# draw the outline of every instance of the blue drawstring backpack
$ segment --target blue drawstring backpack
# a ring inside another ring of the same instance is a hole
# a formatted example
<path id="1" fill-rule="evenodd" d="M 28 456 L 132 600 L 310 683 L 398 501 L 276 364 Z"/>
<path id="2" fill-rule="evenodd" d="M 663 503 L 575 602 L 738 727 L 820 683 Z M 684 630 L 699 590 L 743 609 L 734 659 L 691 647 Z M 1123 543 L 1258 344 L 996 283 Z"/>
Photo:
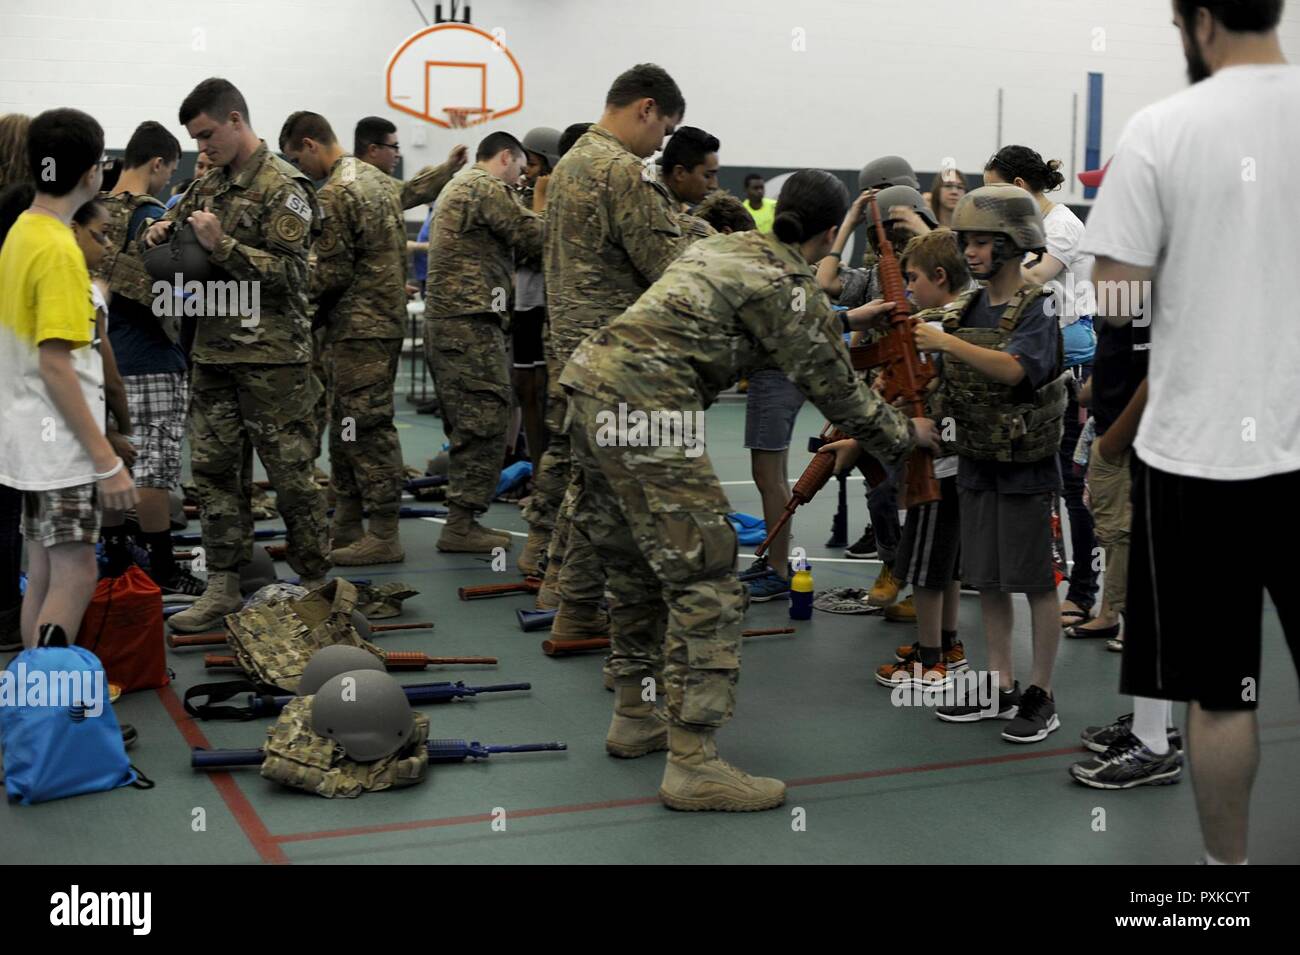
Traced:
<path id="1" fill-rule="evenodd" d="M 761 543 L 766 537 L 767 531 L 765 522 L 762 518 L 737 512 L 733 512 L 726 515 L 736 532 L 739 544 L 754 545 Z"/>
<path id="2" fill-rule="evenodd" d="M 518 487 L 532 475 L 532 465 L 530 461 L 519 460 L 502 470 L 494 496 L 499 496 Z"/>
<path id="3" fill-rule="evenodd" d="M 101 663 L 93 653 L 79 646 L 67 647 L 41 647 L 23 650 L 0 675 L 0 743 L 3 747 L 4 782 L 9 799 L 26 805 L 129 785 L 150 789 L 154 784 L 135 771 L 127 758 L 119 724 L 108 699 L 108 683 Z"/>

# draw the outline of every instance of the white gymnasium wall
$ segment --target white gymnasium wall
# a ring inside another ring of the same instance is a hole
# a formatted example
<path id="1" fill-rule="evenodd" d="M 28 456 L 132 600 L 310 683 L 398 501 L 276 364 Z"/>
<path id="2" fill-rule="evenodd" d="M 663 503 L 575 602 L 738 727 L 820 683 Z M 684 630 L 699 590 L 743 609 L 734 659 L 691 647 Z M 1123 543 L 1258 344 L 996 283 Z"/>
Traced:
<path id="1" fill-rule="evenodd" d="M 997 90 L 1003 89 L 1002 143 L 1023 142 L 1070 165 L 1073 132 L 1075 168 L 1083 169 L 1088 71 L 1105 75 L 1103 156 L 1108 155 L 1125 121 L 1137 108 L 1184 86 L 1184 63 L 1168 0 L 658 0 L 478 0 L 472 4 L 473 24 L 488 31 L 498 28 L 526 74 L 525 106 L 511 117 L 457 135 L 390 109 L 383 98 L 386 60 L 407 36 L 426 25 L 412 0 L 69 0 L 0 0 L 0 112 L 34 112 L 65 104 L 88 110 L 104 124 L 109 147 L 122 147 L 137 123 L 149 117 L 168 123 L 189 150 L 194 146 L 175 121 L 178 103 L 199 79 L 224 75 L 243 89 L 258 133 L 273 141 L 286 114 L 303 107 L 323 112 L 347 141 L 354 121 L 366 114 L 386 115 L 398 124 L 408 170 L 440 159 L 457 140 L 472 143 L 494 127 L 516 131 L 597 118 L 608 83 L 622 68 L 645 59 L 660 63 L 676 77 L 688 101 L 687 120 L 721 137 L 723 166 L 855 168 L 876 154 L 899 151 L 919 169 L 934 169 L 950 155 L 963 170 L 977 172 L 997 145 Z M 1282 26 L 1283 45 L 1293 58 L 1300 53 L 1300 5 L 1294 2 Z M 431 17 L 432 0 L 416 0 L 425 17 Z M 1070 102 L 1077 93 L 1079 110 L 1072 127 Z"/>

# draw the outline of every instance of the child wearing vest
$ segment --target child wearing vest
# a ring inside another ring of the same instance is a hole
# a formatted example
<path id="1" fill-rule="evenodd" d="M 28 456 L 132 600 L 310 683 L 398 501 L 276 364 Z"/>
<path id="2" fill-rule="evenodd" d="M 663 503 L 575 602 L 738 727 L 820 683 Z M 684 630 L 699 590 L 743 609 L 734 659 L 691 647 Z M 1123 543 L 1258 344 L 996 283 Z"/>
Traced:
<path id="1" fill-rule="evenodd" d="M 988 717 L 1010 721 L 1001 736 L 1010 742 L 1040 742 L 1060 726 L 1052 691 L 1052 673 L 1060 638 L 1059 603 L 1052 558 L 1052 502 L 1062 489 L 1057 456 L 1067 399 L 1059 324 L 1044 310 L 1042 286 L 1023 283 L 1019 261 L 1025 252 L 1042 252 L 1045 240 L 1040 212 L 1030 193 L 1011 185 L 991 185 L 969 192 L 955 210 L 953 223 L 972 274 L 988 284 L 946 317 L 941 331 L 930 324 L 919 324 L 914 332 L 917 348 L 942 354 L 939 395 L 958 455 L 957 489 L 960 502 L 962 582 L 981 594 L 981 613 L 989 660 L 978 697 L 962 705 L 939 707 L 936 715 L 948 722 L 975 722 Z M 1012 662 L 1012 597 L 1014 593 L 1025 593 L 1031 609 L 1033 664 L 1027 688 L 1022 693 Z"/>

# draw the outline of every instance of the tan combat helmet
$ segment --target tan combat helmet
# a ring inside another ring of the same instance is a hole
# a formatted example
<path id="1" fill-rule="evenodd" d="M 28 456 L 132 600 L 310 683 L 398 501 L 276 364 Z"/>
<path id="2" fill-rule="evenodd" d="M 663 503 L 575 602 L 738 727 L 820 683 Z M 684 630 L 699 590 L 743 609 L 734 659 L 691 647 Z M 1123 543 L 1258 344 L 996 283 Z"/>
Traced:
<path id="1" fill-rule="evenodd" d="M 953 213 L 951 227 L 957 233 L 988 233 L 1004 235 L 1022 252 L 1045 252 L 1045 231 L 1039 206 L 1030 193 L 1016 186 L 1008 184 L 993 184 L 972 190 L 962 197 Z"/>

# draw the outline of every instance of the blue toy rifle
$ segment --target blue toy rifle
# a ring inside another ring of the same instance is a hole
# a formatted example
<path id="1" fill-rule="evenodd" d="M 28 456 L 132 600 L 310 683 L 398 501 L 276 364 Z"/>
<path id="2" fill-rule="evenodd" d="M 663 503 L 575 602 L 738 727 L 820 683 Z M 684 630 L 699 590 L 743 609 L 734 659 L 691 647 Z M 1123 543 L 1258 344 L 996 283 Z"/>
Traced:
<path id="1" fill-rule="evenodd" d="M 490 745 L 453 739 L 435 739 L 426 742 L 430 763 L 449 763 L 462 762 L 468 759 L 485 759 L 494 754 L 568 750 L 565 742 L 554 742 L 510 745 Z M 242 749 L 210 750 L 194 748 L 191 757 L 191 767 L 197 769 L 218 770 L 242 766 L 261 765 L 265 752 L 261 749 Z"/>
<path id="2" fill-rule="evenodd" d="M 433 682 L 420 684 L 410 684 L 402 687 L 409 703 L 413 706 L 446 702 L 462 698 L 476 696 L 480 694 L 527 690 L 531 689 L 531 683 L 500 684 L 485 686 L 468 686 L 461 682 Z M 292 700 L 298 698 L 293 695 L 266 695 L 250 694 L 249 701 L 253 717 L 275 716 Z"/>

